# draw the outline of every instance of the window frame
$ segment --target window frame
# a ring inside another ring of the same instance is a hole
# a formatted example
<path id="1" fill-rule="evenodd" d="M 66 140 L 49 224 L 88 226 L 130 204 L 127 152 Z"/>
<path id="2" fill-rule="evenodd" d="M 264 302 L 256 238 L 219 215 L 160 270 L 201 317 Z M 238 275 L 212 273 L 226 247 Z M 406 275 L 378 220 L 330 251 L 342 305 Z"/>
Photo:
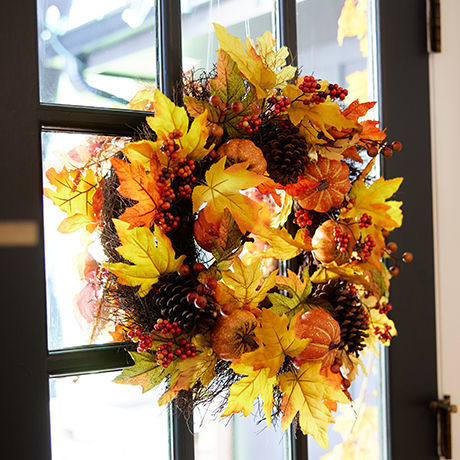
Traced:
<path id="1" fill-rule="evenodd" d="M 128 135 L 144 121 L 145 114 L 141 112 L 44 104 L 40 104 L 38 73 L 37 14 L 35 1 L 20 0 L 3 4 L 0 19 L 0 58 L 6 67 L 0 78 L 3 100 L 0 110 L 0 137 L 3 141 L 4 178 L 0 183 L 0 195 L 12 200 L 3 199 L 0 205 L 2 221 L 31 221 L 36 223 L 39 234 L 38 244 L 19 247 L 0 246 L 3 299 L 9 321 L 3 330 L 7 376 L 1 380 L 8 423 L 2 433 L 4 453 L 19 459 L 39 458 L 45 460 L 51 458 L 49 399 L 49 377 L 120 369 L 130 364 L 130 357 L 119 344 L 92 346 L 48 352 L 43 234 L 41 136 L 42 128 L 80 132 L 96 132 L 108 135 Z M 378 2 L 380 34 L 379 46 L 383 123 L 409 149 L 383 165 L 384 174 L 390 177 L 402 175 L 406 178 L 400 194 L 406 204 L 404 229 L 394 232 L 400 246 L 414 251 L 418 260 L 392 282 L 392 302 L 396 307 L 393 314 L 400 331 L 388 354 L 389 419 L 390 435 L 387 441 L 389 458 L 405 458 L 430 459 L 436 456 L 436 417 L 429 412 L 428 403 L 437 396 L 430 142 L 428 71 L 428 54 L 426 50 L 425 4 L 417 0 L 387 0 Z M 160 89 L 171 97 L 175 80 L 181 73 L 180 0 L 158 0 L 160 43 Z M 171 418 L 173 460 L 194 460 L 193 437 L 185 420 L 174 413 Z M 297 47 L 295 0 L 278 0 L 280 43 L 290 47 L 295 57 Z M 292 436 L 291 450 L 293 460 L 307 459 L 307 437 Z M 416 359 L 408 360 L 408 356 L 423 356 L 423 367 Z M 410 82 L 410 93 L 417 96 L 408 99 L 406 82 Z"/>

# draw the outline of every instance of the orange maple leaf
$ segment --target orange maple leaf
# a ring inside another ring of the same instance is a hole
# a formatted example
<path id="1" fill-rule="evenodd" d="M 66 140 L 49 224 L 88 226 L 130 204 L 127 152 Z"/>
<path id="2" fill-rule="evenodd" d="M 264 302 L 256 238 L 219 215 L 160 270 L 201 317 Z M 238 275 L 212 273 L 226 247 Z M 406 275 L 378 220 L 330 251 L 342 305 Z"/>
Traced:
<path id="1" fill-rule="evenodd" d="M 117 190 L 123 196 L 139 202 L 133 206 L 128 207 L 120 217 L 120 219 L 131 224 L 131 228 L 144 226 L 149 228 L 153 226 L 155 220 L 158 215 L 158 203 L 160 199 L 160 194 L 157 181 L 158 171 L 152 169 L 148 176 L 145 170 L 141 163 L 136 162 L 131 163 L 112 157 L 111 162 L 121 183 Z M 152 162 L 152 167 L 157 164 Z"/>

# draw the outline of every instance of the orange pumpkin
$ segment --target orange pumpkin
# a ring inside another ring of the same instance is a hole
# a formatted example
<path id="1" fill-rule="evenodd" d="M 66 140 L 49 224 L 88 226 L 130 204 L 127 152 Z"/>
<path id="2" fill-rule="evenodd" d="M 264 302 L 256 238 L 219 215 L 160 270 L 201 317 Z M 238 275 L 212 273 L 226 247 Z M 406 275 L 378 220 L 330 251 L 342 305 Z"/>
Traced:
<path id="1" fill-rule="evenodd" d="M 261 175 L 265 173 L 267 166 L 262 150 L 257 147 L 253 142 L 247 139 L 243 139 L 235 138 L 220 146 L 217 151 L 218 158 L 226 156 L 230 163 L 234 163 L 249 162 L 249 166 L 248 169 Z"/>
<path id="2" fill-rule="evenodd" d="M 349 260 L 351 247 L 353 245 L 354 237 L 352 233 L 346 225 L 338 223 L 332 220 L 328 220 L 315 230 L 312 240 L 313 254 L 317 260 L 323 263 L 330 263 L 334 261 L 339 265 L 346 263 Z M 349 242 L 344 252 L 337 249 L 337 243 L 334 236 L 334 231 L 336 228 L 349 237 Z"/>
<path id="3" fill-rule="evenodd" d="M 306 181 L 304 182 L 317 185 L 312 186 L 307 186 L 299 190 L 295 196 L 302 207 L 307 210 L 314 210 L 318 212 L 326 212 L 332 207 L 340 205 L 343 201 L 345 196 L 351 188 L 351 184 L 349 178 L 349 168 L 344 162 L 335 160 L 330 160 L 324 157 L 320 157 L 317 162 L 309 162 L 299 182 Z"/>
<path id="4" fill-rule="evenodd" d="M 221 316 L 217 319 L 214 327 L 211 333 L 211 341 L 213 349 L 220 358 L 227 360 L 233 360 L 239 358 L 243 353 L 254 350 L 258 346 L 255 339 L 254 330 L 257 325 L 256 317 L 249 311 L 245 309 L 236 309 L 228 316 Z"/>
<path id="5" fill-rule="evenodd" d="M 302 338 L 310 338 L 311 342 L 307 346 L 301 354 L 293 358 L 293 362 L 296 366 L 300 366 L 309 360 L 316 360 L 318 359 L 322 361 L 322 370 L 332 365 L 335 359 L 340 341 L 340 328 L 338 323 L 326 311 L 319 309 L 314 309 L 298 317 L 294 325 L 294 330 L 297 337 Z"/>

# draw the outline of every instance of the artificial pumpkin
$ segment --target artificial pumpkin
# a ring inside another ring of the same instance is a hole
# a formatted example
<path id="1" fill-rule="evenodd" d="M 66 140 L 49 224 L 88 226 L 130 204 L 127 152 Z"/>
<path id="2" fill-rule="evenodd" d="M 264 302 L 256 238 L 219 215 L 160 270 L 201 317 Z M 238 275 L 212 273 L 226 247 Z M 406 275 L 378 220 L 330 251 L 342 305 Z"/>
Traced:
<path id="1" fill-rule="evenodd" d="M 320 157 L 317 162 L 309 162 L 297 185 L 293 188 L 294 196 L 302 208 L 319 212 L 326 212 L 332 207 L 340 205 L 343 201 L 345 196 L 351 188 L 351 184 L 349 178 L 349 168 L 344 162 L 330 159 L 324 157 Z"/>
<path id="2" fill-rule="evenodd" d="M 339 265 L 346 263 L 349 259 L 351 246 L 353 245 L 354 237 L 352 233 L 346 225 L 330 220 L 328 220 L 317 228 L 312 238 L 313 253 L 316 259 L 322 263 L 328 263 L 335 262 Z M 338 249 L 338 243 L 333 232 L 338 231 L 347 237 L 349 241 L 342 251 Z"/>
<path id="3" fill-rule="evenodd" d="M 330 314 L 321 309 L 315 309 L 305 313 L 298 317 L 294 325 L 294 330 L 297 337 L 302 338 L 310 338 L 311 342 L 306 347 L 302 353 L 292 359 L 292 362 L 299 367 L 309 360 L 318 359 L 322 361 L 322 369 L 326 369 L 332 365 L 335 359 L 340 341 L 340 329 L 339 325 Z"/>
<path id="4" fill-rule="evenodd" d="M 211 334 L 211 338 L 212 346 L 217 355 L 222 359 L 229 360 L 234 360 L 238 358 L 244 353 L 253 350 L 258 347 L 257 343 L 255 339 L 254 330 L 257 325 L 256 317 L 248 310 L 239 308 L 232 311 L 231 315 L 225 316 L 221 316 L 217 319 Z"/>
<path id="5" fill-rule="evenodd" d="M 220 146 L 217 151 L 218 158 L 226 157 L 230 163 L 234 163 L 249 162 L 249 166 L 248 169 L 261 175 L 265 173 L 267 167 L 267 163 L 264 157 L 262 150 L 257 147 L 253 142 L 247 139 L 243 139 L 235 138 Z"/>

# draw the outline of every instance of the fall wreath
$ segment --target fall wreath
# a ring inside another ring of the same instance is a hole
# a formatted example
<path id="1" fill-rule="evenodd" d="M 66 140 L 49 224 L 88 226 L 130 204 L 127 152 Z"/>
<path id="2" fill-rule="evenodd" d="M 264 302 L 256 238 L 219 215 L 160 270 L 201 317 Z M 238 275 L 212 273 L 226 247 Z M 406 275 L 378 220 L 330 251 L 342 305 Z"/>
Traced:
<path id="1" fill-rule="evenodd" d="M 337 404 L 351 401 L 349 389 L 365 350 L 374 350 L 378 340 L 386 346 L 397 332 L 387 314 L 391 307 L 388 297 L 389 279 L 398 273 L 400 261 L 411 262 L 411 253 L 395 258 L 396 244 L 384 242 L 390 232 L 402 224 L 401 201 L 390 201 L 403 179 L 372 179 L 373 166 L 378 154 L 388 157 L 402 149 L 400 142 L 387 143 L 377 121 L 361 120 L 375 103 L 361 103 L 357 100 L 345 106 L 346 89 L 311 76 L 299 76 L 296 68 L 285 64 L 289 53 L 285 46 L 277 51 L 271 32 L 245 44 L 215 24 L 220 47 L 215 71 L 197 78 L 193 73 L 184 76 L 181 88 L 184 106 L 177 106 L 157 89 L 140 91 L 130 102 L 130 108 L 151 111 L 144 128 L 119 150 L 109 138 L 96 138 L 87 163 L 68 169 L 48 169 L 45 195 L 68 214 L 58 229 L 64 233 L 86 228 L 100 240 L 106 260 L 92 266 L 93 299 L 97 303 L 95 330 L 111 325 L 114 341 L 125 342 L 135 364 L 115 379 L 117 383 L 141 385 L 144 392 L 166 381 L 168 385 L 159 402 L 164 405 L 174 400 L 185 412 L 221 397 L 222 416 L 251 413 L 258 397 L 268 425 L 276 417 L 284 430 L 293 422 L 325 448 L 328 444 L 327 429 Z M 388 270 L 384 259 L 394 260 Z"/>

